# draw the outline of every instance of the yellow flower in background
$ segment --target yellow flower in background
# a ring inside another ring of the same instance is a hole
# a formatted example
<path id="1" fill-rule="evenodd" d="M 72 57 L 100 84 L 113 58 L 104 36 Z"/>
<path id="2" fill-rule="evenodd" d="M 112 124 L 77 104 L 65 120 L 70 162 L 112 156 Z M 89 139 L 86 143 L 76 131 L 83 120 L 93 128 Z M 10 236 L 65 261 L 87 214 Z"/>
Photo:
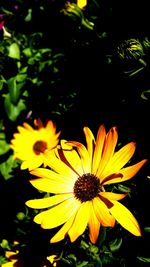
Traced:
<path id="1" fill-rule="evenodd" d="M 11 251 L 6 251 L 5 256 L 11 261 L 5 262 L 7 263 L 2 264 L 2 267 L 18 267 L 16 266 L 20 267 L 19 266 L 21 267 L 20 263 L 18 261 L 18 254 L 17 256 L 18 252 L 19 251 L 15 252 Z"/>
<path id="2" fill-rule="evenodd" d="M 34 123 L 35 129 L 31 127 L 27 122 L 23 123 L 23 126 L 19 126 L 17 127 L 18 133 L 16 133 L 12 136 L 14 137 L 11 141 L 11 147 L 14 151 L 14 158 L 23 161 L 21 165 L 21 169 L 26 169 L 28 168 L 30 170 L 36 168 L 40 166 L 44 163 L 44 159 L 43 155 L 47 149 L 48 150 L 50 151 L 52 150 L 56 147 L 59 141 L 58 138 L 61 132 L 57 133 L 56 132 L 56 126 L 50 119 L 47 123 L 45 127 L 39 118 L 38 120 L 34 120 Z"/>
<path id="3" fill-rule="evenodd" d="M 39 190 L 54 194 L 54 195 L 40 199 L 29 200 L 25 203 L 29 207 L 37 209 L 46 209 L 35 216 L 34 221 L 45 229 L 51 229 L 60 226 L 62 226 L 49 242 L 57 242 L 65 238 L 68 234 L 72 243 L 80 236 L 83 234 L 88 226 L 89 236 L 92 243 L 96 243 L 100 230 L 100 226 L 109 227 L 114 227 L 116 221 L 123 227 L 134 235 L 139 237 L 141 234 L 140 227 L 136 219 L 128 209 L 118 201 L 124 198 L 127 194 L 114 193 L 107 189 L 107 185 L 123 182 L 132 178 L 148 160 L 145 159 L 131 166 L 124 167 L 134 154 L 136 146 L 135 142 L 130 142 L 117 151 L 115 151 L 118 139 L 118 135 L 116 127 L 112 127 L 107 134 L 105 128 L 102 124 L 99 128 L 96 139 L 91 131 L 88 127 L 84 127 L 84 131 L 87 147 L 80 142 L 72 141 L 67 142 L 62 140 L 55 156 L 49 153 L 45 154 L 47 165 L 52 169 L 44 168 L 38 168 L 31 171 L 31 174 L 40 177 L 30 181 L 33 186 Z"/>
<path id="4" fill-rule="evenodd" d="M 77 0 L 77 6 L 82 9 L 87 5 L 87 0 Z"/>
<path id="5" fill-rule="evenodd" d="M 49 255 L 51 256 L 47 256 L 47 260 L 50 262 L 53 267 L 56 267 L 57 265 L 58 260 L 59 262 L 59 257 L 56 255 Z"/>

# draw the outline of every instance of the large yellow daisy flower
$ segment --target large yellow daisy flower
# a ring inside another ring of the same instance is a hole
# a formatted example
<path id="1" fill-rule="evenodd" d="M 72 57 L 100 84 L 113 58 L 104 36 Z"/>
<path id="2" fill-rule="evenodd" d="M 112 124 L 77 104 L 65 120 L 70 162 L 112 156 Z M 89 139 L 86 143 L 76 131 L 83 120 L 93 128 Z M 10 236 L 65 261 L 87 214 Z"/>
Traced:
<path id="1" fill-rule="evenodd" d="M 45 127 L 39 118 L 38 120 L 34 120 L 34 123 L 35 129 L 31 127 L 27 122 L 23 123 L 23 126 L 18 126 L 17 129 L 18 129 L 18 133 L 16 133 L 12 136 L 14 137 L 11 141 L 11 147 L 14 151 L 14 158 L 23 161 L 21 165 L 21 169 L 26 169 L 28 168 L 30 170 L 38 167 L 44 163 L 44 159 L 43 154 L 44 154 L 46 150 L 50 150 L 54 149 L 57 145 L 59 141 L 58 138 L 61 132 L 57 133 L 56 132 L 56 126 L 50 119 L 47 123 Z"/>
<path id="2" fill-rule="evenodd" d="M 99 233 L 101 225 L 105 227 L 114 227 L 116 221 L 123 227 L 134 235 L 139 237 L 141 234 L 140 227 L 137 221 L 130 211 L 118 201 L 124 198 L 126 194 L 115 193 L 106 191 L 107 185 L 126 181 L 132 178 L 139 170 L 147 160 L 145 159 L 131 166 L 123 167 L 131 158 L 135 151 L 136 144 L 132 141 L 117 151 L 115 151 L 118 139 L 118 135 L 116 127 L 112 127 L 107 134 L 105 128 L 102 124 L 98 131 L 96 141 L 89 127 L 84 127 L 84 132 L 87 144 L 87 148 L 81 143 L 74 141 L 66 142 L 62 141 L 60 149 L 59 148 L 55 157 L 47 154 L 47 165 L 51 168 L 37 168 L 30 173 L 41 178 L 31 179 L 32 185 L 39 190 L 51 193 L 55 195 L 41 199 L 30 200 L 26 202 L 27 206 L 36 209 L 46 209 L 34 217 L 34 221 L 43 228 L 48 229 L 54 228 L 62 225 L 59 231 L 52 237 L 51 242 L 57 242 L 65 238 L 68 234 L 72 243 L 85 231 L 88 226 L 90 239 L 92 243 L 96 243 Z"/>

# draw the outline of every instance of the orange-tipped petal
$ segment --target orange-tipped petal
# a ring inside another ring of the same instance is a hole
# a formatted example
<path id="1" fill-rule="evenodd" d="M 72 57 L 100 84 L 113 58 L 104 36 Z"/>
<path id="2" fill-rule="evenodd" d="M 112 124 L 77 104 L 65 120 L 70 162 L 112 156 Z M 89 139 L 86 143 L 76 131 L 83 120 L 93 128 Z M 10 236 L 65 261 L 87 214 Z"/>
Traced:
<path id="1" fill-rule="evenodd" d="M 135 176 L 136 174 L 147 161 L 147 159 L 145 159 L 141 161 L 134 165 L 124 168 L 120 170 L 120 174 L 124 175 L 121 177 L 115 178 L 110 180 L 103 183 L 103 185 L 108 184 L 123 182 L 128 180 Z"/>
<path id="2" fill-rule="evenodd" d="M 101 125 L 99 128 L 97 135 L 95 148 L 94 153 L 93 159 L 92 172 L 94 174 L 98 173 L 97 172 L 98 167 L 100 163 L 103 149 L 105 139 L 106 135 L 106 133 L 104 125 Z"/>
<path id="3" fill-rule="evenodd" d="M 112 173 L 116 173 L 120 172 L 120 169 L 130 160 L 134 153 L 135 152 L 136 144 L 135 142 L 131 142 L 121 148 L 119 151 L 115 152 L 112 158 L 111 159 L 108 163 L 105 169 L 101 175 L 101 181 L 104 180 L 102 179 Z"/>
<path id="4" fill-rule="evenodd" d="M 100 177 L 105 167 L 108 163 L 112 156 L 113 156 L 118 139 L 117 127 L 116 129 L 116 127 L 112 127 L 107 134 L 105 140 L 103 148 L 102 157 L 99 165 L 98 170 L 96 175 L 99 177 Z"/>
<path id="5" fill-rule="evenodd" d="M 111 200 L 120 200 L 127 196 L 127 193 L 122 194 L 110 192 L 101 192 L 100 195 Z"/>
<path id="6" fill-rule="evenodd" d="M 93 244 L 95 244 L 98 238 L 100 229 L 100 223 L 95 214 L 92 203 L 91 202 L 90 215 L 88 224 L 89 228 L 89 233 L 90 239 Z"/>

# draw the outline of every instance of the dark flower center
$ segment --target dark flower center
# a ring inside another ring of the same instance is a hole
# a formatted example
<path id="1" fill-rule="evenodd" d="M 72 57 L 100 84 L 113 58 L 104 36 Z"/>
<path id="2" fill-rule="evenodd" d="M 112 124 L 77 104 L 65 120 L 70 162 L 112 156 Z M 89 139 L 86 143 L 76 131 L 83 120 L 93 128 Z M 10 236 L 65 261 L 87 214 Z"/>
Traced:
<path id="1" fill-rule="evenodd" d="M 74 193 L 75 197 L 81 201 L 81 202 L 85 202 L 91 200 L 98 195 L 100 191 L 103 191 L 103 189 L 101 185 L 100 186 L 100 181 L 95 175 L 88 173 L 78 178 L 74 185 Z"/>
<path id="2" fill-rule="evenodd" d="M 47 143 L 43 141 L 38 141 L 34 144 L 33 149 L 36 155 L 40 155 L 39 154 L 44 152 L 47 148 Z"/>

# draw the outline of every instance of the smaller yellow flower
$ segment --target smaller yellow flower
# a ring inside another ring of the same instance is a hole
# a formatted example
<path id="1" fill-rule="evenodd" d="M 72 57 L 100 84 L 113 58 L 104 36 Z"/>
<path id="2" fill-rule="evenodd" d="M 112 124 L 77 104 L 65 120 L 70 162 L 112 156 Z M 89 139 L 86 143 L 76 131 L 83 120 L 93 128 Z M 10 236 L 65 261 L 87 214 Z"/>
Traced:
<path id="1" fill-rule="evenodd" d="M 59 138 L 60 132 L 56 133 L 56 126 L 50 119 L 47 123 L 45 127 L 40 119 L 34 120 L 34 123 L 35 129 L 31 127 L 28 123 L 24 122 L 22 126 L 17 126 L 18 132 L 13 135 L 14 138 L 11 141 L 10 147 L 14 150 L 14 158 L 22 161 L 21 168 L 22 169 L 27 169 L 31 170 L 40 166 L 45 163 L 44 162 L 44 157 L 43 155 L 46 150 L 52 151 L 57 145 L 59 141 L 58 136 Z"/>
<path id="2" fill-rule="evenodd" d="M 19 266 L 18 267 L 21 265 L 18 265 L 18 260 L 17 257 L 18 251 L 16 252 L 10 251 L 6 251 L 5 255 L 10 261 L 7 262 L 1 265 L 3 266 L 0 267 L 16 267 Z"/>
<path id="3" fill-rule="evenodd" d="M 47 257 L 47 260 L 51 263 L 53 267 L 56 267 L 57 265 L 57 261 L 60 259 L 56 256 L 58 255 L 51 255 Z"/>
<path id="4" fill-rule="evenodd" d="M 87 0 L 77 0 L 77 6 L 82 9 L 87 5 Z"/>

